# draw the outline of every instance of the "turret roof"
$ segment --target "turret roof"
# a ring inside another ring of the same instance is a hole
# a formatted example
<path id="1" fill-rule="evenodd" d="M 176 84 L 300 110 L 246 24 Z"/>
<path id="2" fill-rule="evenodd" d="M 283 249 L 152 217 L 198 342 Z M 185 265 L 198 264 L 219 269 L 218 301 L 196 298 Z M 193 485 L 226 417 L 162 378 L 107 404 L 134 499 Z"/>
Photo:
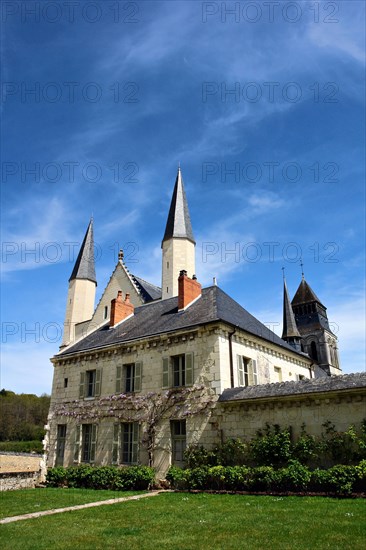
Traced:
<path id="1" fill-rule="evenodd" d="M 284 280 L 284 286 L 283 309 L 283 330 L 282 337 L 283 339 L 295 337 L 300 338 L 300 335 L 296 323 L 293 311 L 291 305 L 287 289 L 286 280 Z"/>
<path id="2" fill-rule="evenodd" d="M 190 240 L 195 244 L 191 223 L 188 206 L 183 180 L 180 168 L 178 169 L 176 180 L 167 221 L 166 227 L 163 239 L 163 242 L 172 238 L 184 238 Z"/>
<path id="3" fill-rule="evenodd" d="M 75 279 L 86 279 L 91 281 L 97 284 L 95 269 L 94 252 L 93 224 L 93 220 L 91 219 L 88 226 L 87 230 L 78 255 L 71 275 L 69 281 L 69 282 Z"/>

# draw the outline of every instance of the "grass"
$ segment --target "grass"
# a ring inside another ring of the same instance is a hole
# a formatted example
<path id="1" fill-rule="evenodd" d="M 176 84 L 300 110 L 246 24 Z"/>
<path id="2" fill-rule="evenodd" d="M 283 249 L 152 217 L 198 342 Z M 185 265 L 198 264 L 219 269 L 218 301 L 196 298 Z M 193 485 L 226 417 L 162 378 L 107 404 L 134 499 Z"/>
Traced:
<path id="1" fill-rule="evenodd" d="M 284 497 L 167 493 L 146 499 L 29 520 L 1 526 L 0 544 L 3 550 L 47 550 L 51 549 L 76 550 L 104 550 L 125 547 L 131 550 L 151 550 L 157 548 L 177 550 L 235 549 L 262 550 L 268 548 L 272 550 L 348 549 L 353 550 L 363 549 L 366 532 L 364 524 L 365 510 L 365 501 L 361 499 L 347 499 L 341 500 L 318 497 Z"/>
<path id="2" fill-rule="evenodd" d="M 121 491 L 80 489 L 68 489 L 45 488 L 41 489 L 34 489 L 14 491 L 6 491 L 0 493 L 0 518 L 8 517 L 57 508 L 60 508 L 115 498 L 119 498 L 145 492 L 143 491 Z"/>

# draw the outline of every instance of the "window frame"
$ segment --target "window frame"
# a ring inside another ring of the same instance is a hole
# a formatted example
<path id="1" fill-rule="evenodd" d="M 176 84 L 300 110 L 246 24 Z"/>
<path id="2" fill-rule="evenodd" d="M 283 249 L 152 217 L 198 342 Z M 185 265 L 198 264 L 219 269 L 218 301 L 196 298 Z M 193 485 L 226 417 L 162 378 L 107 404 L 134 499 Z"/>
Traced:
<path id="1" fill-rule="evenodd" d="M 237 354 L 237 375 L 238 387 L 246 387 L 254 385 L 258 385 L 258 379 L 257 360 L 252 358 Z"/>
<path id="2" fill-rule="evenodd" d="M 194 352 L 187 352 L 180 354 L 176 354 L 169 356 L 163 357 L 162 362 L 162 388 L 176 388 L 192 386 L 194 383 Z"/>
<path id="3" fill-rule="evenodd" d="M 140 432 L 140 427 L 138 422 L 123 422 L 113 424 L 113 436 L 112 459 L 113 464 L 135 465 L 139 463 L 140 441 L 139 442 Z"/>
<path id="4" fill-rule="evenodd" d="M 172 465 L 181 466 L 185 465 L 184 457 L 184 453 L 187 447 L 187 429 L 186 420 L 170 420 L 171 440 L 171 461 Z"/>

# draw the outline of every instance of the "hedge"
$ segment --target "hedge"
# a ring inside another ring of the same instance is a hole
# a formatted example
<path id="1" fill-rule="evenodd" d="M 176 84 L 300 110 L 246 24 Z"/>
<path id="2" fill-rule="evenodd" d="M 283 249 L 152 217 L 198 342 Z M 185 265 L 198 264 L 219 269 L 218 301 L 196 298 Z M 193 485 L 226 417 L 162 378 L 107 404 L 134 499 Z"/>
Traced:
<path id="1" fill-rule="evenodd" d="M 270 466 L 264 466 L 253 468 L 245 466 L 206 466 L 190 469 L 183 469 L 173 466 L 169 469 L 166 477 L 172 488 L 180 490 L 216 490 L 262 492 L 291 492 L 304 493 L 313 492 L 340 495 L 349 495 L 356 492 L 361 493 L 366 491 L 366 459 L 355 466 L 343 465 L 337 465 L 325 470 L 316 469 L 311 470 L 297 461 L 291 461 L 287 467 L 276 469 Z"/>
<path id="2" fill-rule="evenodd" d="M 114 466 L 110 466 L 94 467 L 86 465 L 80 465 L 73 467 L 57 467 L 48 469 L 46 478 L 47 486 L 52 487 L 61 487 L 80 488 L 103 489 L 117 490 L 121 491 L 128 490 L 146 490 L 153 483 L 155 474 L 153 468 L 145 466 L 131 466 L 119 468 Z"/>

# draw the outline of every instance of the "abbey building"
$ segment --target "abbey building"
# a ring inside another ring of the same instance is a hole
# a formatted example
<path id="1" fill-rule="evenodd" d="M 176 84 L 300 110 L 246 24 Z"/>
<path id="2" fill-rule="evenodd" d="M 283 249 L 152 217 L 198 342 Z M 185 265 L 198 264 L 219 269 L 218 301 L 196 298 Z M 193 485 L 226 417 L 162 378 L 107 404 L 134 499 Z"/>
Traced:
<path id="1" fill-rule="evenodd" d="M 179 168 L 162 243 L 162 280 L 160 288 L 129 272 L 121 250 L 117 263 L 99 302 L 95 307 L 96 276 L 94 262 L 93 221 L 89 225 L 69 281 L 63 342 L 59 352 L 52 359 L 54 374 L 47 440 L 48 465 L 97 464 L 152 464 L 162 476 L 171 463 L 183 465 L 185 446 L 196 443 L 212 446 L 224 437 L 248 437 L 266 421 L 283 420 L 284 408 L 303 412 L 302 417 L 315 430 L 331 398 L 348 404 L 348 393 L 366 384 L 355 375 L 333 377 L 341 374 L 336 339 L 330 328 L 325 307 L 303 277 L 291 303 L 284 281 L 283 332 L 281 339 L 216 285 L 202 288 L 195 266 L 195 243 L 182 176 Z M 359 416 L 357 403 L 354 410 L 348 406 L 347 410 Z M 347 423 L 349 412 L 341 418 Z"/>

